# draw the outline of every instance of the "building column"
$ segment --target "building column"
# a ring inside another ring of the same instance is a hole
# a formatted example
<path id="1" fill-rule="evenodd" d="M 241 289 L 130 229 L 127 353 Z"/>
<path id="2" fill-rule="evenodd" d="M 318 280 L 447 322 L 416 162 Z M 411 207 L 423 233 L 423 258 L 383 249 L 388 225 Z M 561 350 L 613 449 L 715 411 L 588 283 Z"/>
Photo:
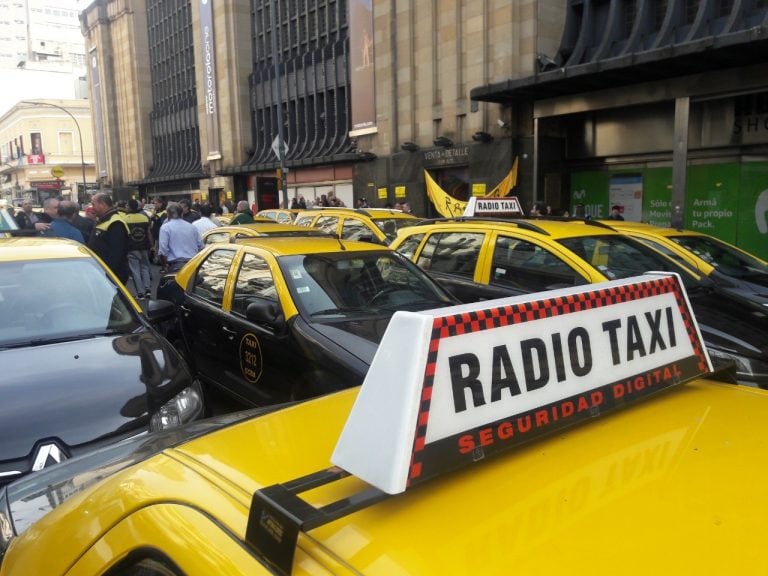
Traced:
<path id="1" fill-rule="evenodd" d="M 682 228 L 684 221 L 684 213 L 687 179 L 688 139 L 690 106 L 690 97 L 678 97 L 675 101 L 674 134 L 672 192 L 672 203 L 671 226 L 675 228 Z"/>

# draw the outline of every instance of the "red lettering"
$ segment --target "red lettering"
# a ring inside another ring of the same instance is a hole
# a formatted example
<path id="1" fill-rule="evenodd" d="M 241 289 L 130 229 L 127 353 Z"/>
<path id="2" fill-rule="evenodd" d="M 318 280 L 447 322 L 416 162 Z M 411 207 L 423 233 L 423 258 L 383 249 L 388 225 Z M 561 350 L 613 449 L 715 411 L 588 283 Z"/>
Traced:
<path id="1" fill-rule="evenodd" d="M 498 426 L 497 432 L 500 439 L 505 440 L 513 437 L 514 433 L 514 429 L 510 421 L 505 421 Z"/>
<path id="2" fill-rule="evenodd" d="M 623 397 L 625 392 L 624 388 L 622 384 L 615 384 L 613 387 L 613 391 L 614 399 L 618 399 Z"/>
<path id="3" fill-rule="evenodd" d="M 574 414 L 575 408 L 573 402 L 567 401 L 561 404 L 561 413 L 564 418 L 566 418 Z"/>
<path id="4" fill-rule="evenodd" d="M 517 418 L 517 428 L 520 433 L 525 433 L 531 430 L 531 424 L 532 424 L 530 415 L 526 415 L 525 417 L 521 418 Z"/>
<path id="5" fill-rule="evenodd" d="M 494 443 L 493 435 L 493 430 L 490 428 L 486 428 L 479 431 L 479 441 L 482 446 L 488 446 Z"/>
<path id="6" fill-rule="evenodd" d="M 671 379 L 672 375 L 672 371 L 668 368 L 670 367 L 665 367 L 663 371 L 663 378 L 664 380 L 668 380 Z"/>
<path id="7" fill-rule="evenodd" d="M 467 434 L 460 437 L 458 441 L 459 451 L 461 454 L 465 454 L 471 452 L 475 447 L 473 436 L 471 434 Z"/>
<path id="8" fill-rule="evenodd" d="M 535 416 L 536 422 L 536 426 L 539 427 L 545 426 L 549 423 L 549 419 L 548 414 L 546 410 L 541 410 L 536 412 Z"/>
<path id="9" fill-rule="evenodd" d="M 643 390 L 645 387 L 645 382 L 642 376 L 639 376 L 635 378 L 634 383 L 634 388 L 636 391 Z"/>
<path id="10" fill-rule="evenodd" d="M 604 401 L 603 393 L 599 390 L 593 391 L 590 395 L 591 403 L 592 407 L 601 405 Z"/>
<path id="11" fill-rule="evenodd" d="M 590 409 L 587 400 L 582 396 L 580 396 L 577 403 L 577 411 L 579 412 Z"/>

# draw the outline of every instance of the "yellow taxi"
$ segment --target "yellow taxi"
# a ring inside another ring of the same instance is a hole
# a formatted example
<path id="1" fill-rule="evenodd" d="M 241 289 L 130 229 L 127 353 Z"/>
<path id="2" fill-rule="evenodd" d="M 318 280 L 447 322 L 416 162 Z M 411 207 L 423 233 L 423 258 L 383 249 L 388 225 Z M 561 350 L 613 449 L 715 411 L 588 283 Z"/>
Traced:
<path id="1" fill-rule="evenodd" d="M 652 270 L 676 272 L 683 278 L 711 355 L 719 362 L 737 362 L 739 381 L 768 388 L 768 314 L 763 308 L 745 304 L 744 300 L 724 291 L 705 278 L 701 278 L 654 249 L 599 222 L 587 220 L 508 219 L 468 218 L 428 220 L 401 231 L 391 247 L 410 259 L 464 303 L 630 277 Z"/>
<path id="2" fill-rule="evenodd" d="M 243 404 L 256 406 L 307 397 L 361 384 L 389 320 L 397 310 L 418 310 L 451 305 L 457 302 L 418 267 L 389 248 L 374 243 L 343 240 L 319 232 L 315 235 L 269 236 L 208 245 L 173 276 L 163 279 L 157 290 L 158 297 L 176 302 L 179 314 L 179 334 L 172 339 L 183 350 L 196 375 L 210 388 L 225 392 Z"/>
<path id="3" fill-rule="evenodd" d="M 754 426 L 768 415 L 768 392 L 710 380 L 710 365 L 681 287 L 674 276 L 648 275 L 593 287 L 560 290 L 541 297 L 514 298 L 436 311 L 398 313 L 394 318 L 363 386 L 274 410 L 231 415 L 194 424 L 180 434 L 168 433 L 119 445 L 45 471 L 33 482 L 15 482 L 0 494 L 0 575 L 298 575 L 454 575 L 670 573 L 681 574 L 762 574 L 768 572 L 768 557 L 762 548 L 768 490 L 749 489 L 765 468 L 765 436 Z"/>
<path id="4" fill-rule="evenodd" d="M 642 241 L 701 274 L 705 275 L 722 287 L 733 293 L 753 301 L 763 306 L 768 306 L 768 262 L 722 240 L 700 232 L 660 227 L 640 222 L 607 220 L 603 223 L 624 234 Z"/>
<path id="5" fill-rule="evenodd" d="M 394 240 L 399 230 L 417 223 L 421 220 L 412 215 L 399 210 L 370 208 L 363 209 L 345 208 L 314 208 L 300 211 L 294 220 L 294 224 L 298 226 L 310 226 L 315 227 L 343 239 L 358 240 L 381 243 L 387 245 Z"/>
<path id="6" fill-rule="evenodd" d="M 291 224 L 281 224 L 272 220 L 244 224 L 223 226 L 208 230 L 202 236 L 203 244 L 210 244 L 233 242 L 243 238 L 249 238 L 269 236 L 328 236 L 328 234 L 319 230 L 299 228 Z"/>
<path id="7" fill-rule="evenodd" d="M 299 209 L 265 209 L 257 212 L 255 216 L 269 218 L 279 223 L 288 224 L 292 224 L 299 212 Z"/>

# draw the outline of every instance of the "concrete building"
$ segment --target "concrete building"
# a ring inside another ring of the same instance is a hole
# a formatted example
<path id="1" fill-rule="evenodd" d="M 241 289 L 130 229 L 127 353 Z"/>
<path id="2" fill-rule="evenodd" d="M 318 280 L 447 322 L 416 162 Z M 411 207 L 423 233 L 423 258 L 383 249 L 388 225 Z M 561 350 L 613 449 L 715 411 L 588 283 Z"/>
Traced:
<path id="1" fill-rule="evenodd" d="M 216 201 L 246 198 L 266 207 L 285 200 L 275 170 L 286 176 L 288 198 L 300 193 L 309 198 L 333 191 L 349 205 L 364 196 L 373 207 L 407 200 L 418 215 L 437 215 L 424 187 L 428 174 L 452 197 L 460 200 L 492 190 L 519 163 L 514 192 L 527 210 L 537 201 L 565 212 L 582 203 L 593 217 L 605 216 L 611 204 L 619 204 L 630 219 L 679 224 L 713 233 L 768 257 L 764 206 L 768 205 L 766 156 L 768 95 L 765 66 L 768 0 L 434 0 L 327 0 L 309 3 L 257 0 L 248 4 L 226 0 L 96 0 L 80 18 L 90 54 L 98 164 L 102 181 L 112 187 L 129 186 L 142 195 L 183 195 Z"/>
<path id="2" fill-rule="evenodd" d="M 505 108 L 529 108 L 536 161 L 531 167 L 531 198 L 553 204 L 564 199 L 571 211 L 578 202 L 595 218 L 606 217 L 612 205 L 619 205 L 627 219 L 688 228 L 712 234 L 768 259 L 768 66 L 768 0 L 628 0 L 616 3 L 599 0 L 572 0 L 568 2 L 559 45 L 553 50 L 537 40 L 537 67 L 528 75 L 507 78 L 498 74 L 470 91 L 473 102 Z"/>
<path id="3" fill-rule="evenodd" d="M 52 196 L 62 196 L 81 201 L 88 197 L 82 192 L 91 193 L 96 185 L 90 103 L 86 100 L 36 100 L 20 102 L 0 118 L 0 189 L 2 198 L 15 204 L 26 198 L 39 205 L 46 198 Z"/>

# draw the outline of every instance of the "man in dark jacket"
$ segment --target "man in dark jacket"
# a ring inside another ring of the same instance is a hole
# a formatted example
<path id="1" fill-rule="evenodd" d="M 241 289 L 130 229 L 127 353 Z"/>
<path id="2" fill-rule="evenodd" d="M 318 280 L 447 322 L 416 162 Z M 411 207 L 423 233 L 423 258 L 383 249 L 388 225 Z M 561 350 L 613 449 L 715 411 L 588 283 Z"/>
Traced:
<path id="1" fill-rule="evenodd" d="M 130 275 L 127 257 L 129 245 L 129 229 L 122 216 L 114 206 L 112 198 L 106 193 L 100 192 L 94 195 L 91 202 L 98 218 L 88 245 L 107 265 L 122 283 L 126 283 Z"/>
<path id="2" fill-rule="evenodd" d="M 80 214 L 76 204 L 69 200 L 62 200 L 59 204 L 59 210 L 73 215 L 71 217 L 67 217 L 67 220 L 76 228 L 80 231 L 86 244 L 88 244 L 90 237 L 94 227 L 94 220 L 81 215 Z"/>
<path id="3" fill-rule="evenodd" d="M 151 225 L 149 217 L 142 211 L 137 200 L 132 199 L 127 202 L 128 211 L 123 216 L 129 228 L 129 249 L 127 257 L 131 274 L 136 291 L 136 295 L 139 299 L 150 298 L 151 294 L 151 273 L 149 257 L 149 252 L 152 245 Z"/>

